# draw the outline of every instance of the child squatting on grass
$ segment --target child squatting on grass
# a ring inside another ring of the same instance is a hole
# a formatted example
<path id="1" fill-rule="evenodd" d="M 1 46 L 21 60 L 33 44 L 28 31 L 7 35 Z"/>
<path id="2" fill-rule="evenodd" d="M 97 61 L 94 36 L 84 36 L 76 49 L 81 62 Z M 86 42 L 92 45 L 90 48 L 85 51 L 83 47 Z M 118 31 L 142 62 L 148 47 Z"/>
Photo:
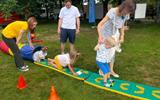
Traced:
<path id="1" fill-rule="evenodd" d="M 72 73 L 73 75 L 77 76 L 78 74 L 74 71 L 73 66 L 73 65 L 79 56 L 80 54 L 75 51 L 70 51 L 70 53 L 62 54 L 60 54 L 56 56 L 55 57 L 54 59 L 48 58 L 48 63 L 53 66 L 59 69 L 63 69 L 63 67 L 68 67 Z"/>
<path id="2" fill-rule="evenodd" d="M 111 87 L 114 82 L 110 77 L 110 69 L 109 64 L 114 58 L 114 53 L 116 52 L 112 52 L 113 50 L 109 48 L 108 49 L 108 44 L 107 39 L 103 42 L 105 43 L 99 44 L 99 49 L 97 50 L 96 61 L 97 64 L 100 69 L 103 73 L 103 83 L 105 87 Z"/>

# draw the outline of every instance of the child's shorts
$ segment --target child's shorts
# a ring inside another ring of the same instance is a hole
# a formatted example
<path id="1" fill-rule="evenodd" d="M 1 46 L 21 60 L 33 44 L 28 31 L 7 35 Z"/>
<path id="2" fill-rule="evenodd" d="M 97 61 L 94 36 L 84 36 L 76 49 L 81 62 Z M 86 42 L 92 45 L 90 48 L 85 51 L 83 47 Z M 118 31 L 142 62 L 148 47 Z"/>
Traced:
<path id="1" fill-rule="evenodd" d="M 104 63 L 97 61 L 96 62 L 97 64 L 100 69 L 102 70 L 103 74 L 106 74 L 110 72 L 110 68 L 108 64 L 109 63 Z"/>
<path id="2" fill-rule="evenodd" d="M 63 68 L 60 63 L 58 57 L 59 56 L 55 56 L 54 61 L 55 59 L 55 64 L 56 64 L 58 69 L 62 70 Z"/>

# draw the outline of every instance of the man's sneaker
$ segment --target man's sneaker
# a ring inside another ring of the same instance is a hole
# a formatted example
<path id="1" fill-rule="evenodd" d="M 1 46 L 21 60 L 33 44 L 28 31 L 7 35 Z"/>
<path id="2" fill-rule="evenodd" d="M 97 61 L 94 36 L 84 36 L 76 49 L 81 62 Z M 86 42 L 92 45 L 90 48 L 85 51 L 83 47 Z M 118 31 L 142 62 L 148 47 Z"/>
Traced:
<path id="1" fill-rule="evenodd" d="M 21 71 L 28 71 L 30 69 L 25 66 L 21 66 L 23 67 L 17 68 Z"/>
<path id="2" fill-rule="evenodd" d="M 27 68 L 30 66 L 26 65 L 24 66 Z"/>

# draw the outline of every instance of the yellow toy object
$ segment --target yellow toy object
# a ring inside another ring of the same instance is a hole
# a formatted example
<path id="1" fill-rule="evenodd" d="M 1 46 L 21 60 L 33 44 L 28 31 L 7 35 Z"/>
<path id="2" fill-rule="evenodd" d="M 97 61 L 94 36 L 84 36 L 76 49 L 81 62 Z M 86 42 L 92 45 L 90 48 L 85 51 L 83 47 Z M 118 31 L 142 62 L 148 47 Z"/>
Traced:
<path id="1" fill-rule="evenodd" d="M 22 47 L 26 45 L 27 44 L 21 43 L 18 44 L 19 49 L 23 48 Z"/>
<path id="2" fill-rule="evenodd" d="M 112 79 L 114 80 L 114 84 L 112 84 L 112 87 L 105 87 L 103 83 L 103 77 L 101 76 L 97 73 L 92 72 L 88 70 L 85 70 L 80 68 L 74 67 L 74 71 L 79 75 L 78 76 L 74 76 L 67 67 L 62 70 L 60 70 L 56 68 L 51 65 L 48 65 L 48 61 L 46 60 L 39 62 L 33 62 L 37 65 L 41 66 L 54 70 L 63 74 L 71 77 L 82 81 L 87 84 L 98 88 L 103 89 L 107 91 L 107 92 L 105 93 L 112 92 L 123 95 L 128 97 L 133 98 L 140 100 L 160 100 L 160 88 L 158 88 L 142 84 L 140 84 L 124 80 L 116 79 Z M 81 74 L 78 74 L 79 72 Z M 54 60 L 56 60 L 55 58 Z"/>
<path id="3" fill-rule="evenodd" d="M 9 49 L 9 53 L 12 57 L 13 55 L 13 54 L 11 50 L 12 49 Z"/>
<path id="4" fill-rule="evenodd" d="M 54 59 L 55 60 L 55 64 L 56 64 L 58 69 L 62 70 L 63 68 L 60 63 L 57 55 Z"/>

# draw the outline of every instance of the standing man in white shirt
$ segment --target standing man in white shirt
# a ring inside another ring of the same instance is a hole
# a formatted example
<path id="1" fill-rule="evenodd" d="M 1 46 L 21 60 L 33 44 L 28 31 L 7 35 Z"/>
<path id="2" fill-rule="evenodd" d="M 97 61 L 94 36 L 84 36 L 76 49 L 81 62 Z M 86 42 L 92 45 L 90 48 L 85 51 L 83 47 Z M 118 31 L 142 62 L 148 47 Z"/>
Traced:
<path id="1" fill-rule="evenodd" d="M 76 36 L 77 35 L 75 34 L 80 32 L 80 18 L 79 20 L 80 14 L 78 8 L 72 5 L 72 1 L 70 0 L 65 0 L 65 6 L 62 8 L 61 8 L 59 16 L 58 28 L 57 30 L 58 34 L 60 34 L 61 49 L 61 53 L 64 54 L 65 44 L 68 38 L 69 38 L 70 46 L 70 51 L 73 51 L 74 49 L 74 45 Z"/>

